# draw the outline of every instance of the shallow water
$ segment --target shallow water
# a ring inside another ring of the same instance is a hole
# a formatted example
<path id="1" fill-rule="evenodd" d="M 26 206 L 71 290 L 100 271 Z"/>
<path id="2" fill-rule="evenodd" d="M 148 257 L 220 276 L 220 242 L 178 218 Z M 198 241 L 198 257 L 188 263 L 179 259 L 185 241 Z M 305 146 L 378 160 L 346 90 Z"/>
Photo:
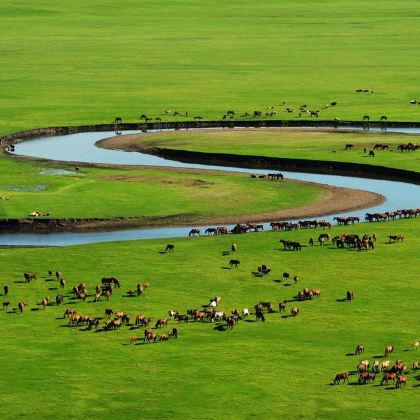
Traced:
<path id="1" fill-rule="evenodd" d="M 19 192 L 34 192 L 43 191 L 47 189 L 48 187 L 45 185 L 40 184 L 38 185 L 30 186 L 26 187 L 22 187 L 16 186 L 7 185 L 3 187 L 5 190 Z"/>
<path id="2" fill-rule="evenodd" d="M 141 153 L 102 149 L 95 146 L 95 142 L 115 135 L 115 132 L 96 132 L 92 133 L 81 133 L 72 135 L 47 137 L 20 143 L 15 146 L 15 154 L 56 160 L 67 161 L 135 165 L 163 166 L 221 170 L 265 174 L 270 172 L 266 170 L 184 163 Z M 370 213 L 390 211 L 403 208 L 415 208 L 420 206 L 420 186 L 402 182 L 342 176 L 288 172 L 282 172 L 285 177 L 335 186 L 367 190 L 381 194 L 386 197 L 386 203 L 368 209 Z M 0 245 L 45 245 L 58 246 L 111 241 L 161 238 L 182 237 L 187 235 L 192 226 L 186 227 L 124 230 L 108 232 L 32 234 L 17 233 L 0 235 Z M 363 219 L 367 209 L 337 214 L 321 218 L 331 221 L 336 216 L 357 216 Z M 420 133 L 420 129 L 409 128 L 405 129 L 394 129 L 391 131 L 414 134 Z M 142 133 L 137 131 L 125 131 L 124 134 Z"/>
<path id="3" fill-rule="evenodd" d="M 39 174 L 42 175 L 51 175 L 55 176 L 68 175 L 77 175 L 77 172 L 69 170 L 63 169 L 57 169 L 51 168 L 53 169 L 45 169 L 40 171 Z"/>

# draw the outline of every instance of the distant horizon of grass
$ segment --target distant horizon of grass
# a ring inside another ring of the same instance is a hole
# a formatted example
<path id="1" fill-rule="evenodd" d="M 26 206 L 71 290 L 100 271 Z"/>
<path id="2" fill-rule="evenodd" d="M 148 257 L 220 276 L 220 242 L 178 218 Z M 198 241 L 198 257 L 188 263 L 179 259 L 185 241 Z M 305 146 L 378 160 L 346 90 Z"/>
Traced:
<path id="1" fill-rule="evenodd" d="M 189 113 L 189 119 L 198 114 L 209 119 L 220 119 L 227 110 L 235 110 L 239 114 L 259 109 L 265 112 L 269 106 L 276 106 L 277 118 L 297 119 L 298 105 L 307 104 L 309 109 L 320 109 L 320 119 L 361 120 L 365 114 L 376 120 L 385 114 L 389 120 L 420 121 L 420 106 L 409 105 L 410 99 L 420 100 L 420 85 L 419 50 L 414 47 L 420 39 L 418 5 L 415 0 L 406 0 L 397 3 L 384 0 L 372 2 L 346 0 L 314 2 L 307 0 L 296 2 L 266 0 L 262 2 L 209 0 L 171 1 L 156 0 L 151 4 L 124 0 L 118 3 L 107 0 L 76 0 L 69 4 L 61 1 L 3 0 L 0 5 L 2 29 L 0 36 L 0 53 L 2 60 L 0 71 L 0 135 L 47 126 L 110 123 L 119 115 L 125 121 L 137 121 L 141 114 L 164 117 L 166 108 Z M 336 107 L 321 109 L 330 102 L 338 102 Z M 355 89 L 365 89 L 372 93 L 356 93 Z M 294 108 L 293 114 L 285 113 L 285 107 Z"/>

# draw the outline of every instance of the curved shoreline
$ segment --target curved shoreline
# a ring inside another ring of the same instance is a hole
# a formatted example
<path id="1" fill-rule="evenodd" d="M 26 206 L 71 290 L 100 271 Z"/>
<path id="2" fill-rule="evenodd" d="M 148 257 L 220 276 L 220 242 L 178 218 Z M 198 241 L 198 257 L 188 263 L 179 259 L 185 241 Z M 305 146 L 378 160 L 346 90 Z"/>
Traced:
<path id="1" fill-rule="evenodd" d="M 190 226 L 194 224 L 198 226 L 219 225 L 243 223 L 270 222 L 276 220 L 285 220 L 301 218 L 319 217 L 354 210 L 368 208 L 383 203 L 386 199 L 382 195 L 367 191 L 345 188 L 334 187 L 327 185 L 317 184 L 330 195 L 325 199 L 296 208 L 255 214 L 232 216 L 220 216 L 207 219 L 197 220 L 196 215 L 178 215 L 155 217 L 129 217 L 97 218 L 64 218 L 60 219 L 46 218 L 12 218 L 0 220 L 0 233 L 14 232 L 27 233 L 75 232 L 110 231 L 124 229 Z M 297 181 L 306 184 L 312 184 L 308 182 Z"/>
<path id="2" fill-rule="evenodd" d="M 212 153 L 153 147 L 145 147 L 132 141 L 140 136 L 137 134 L 128 134 L 128 135 L 112 137 L 95 142 L 97 146 L 105 149 L 122 150 L 130 152 L 139 152 L 158 156 L 164 158 L 176 160 L 182 162 L 221 166 L 233 166 L 247 168 L 261 169 L 284 170 L 295 172 L 300 172 L 359 177 L 375 179 L 384 179 L 394 181 L 407 182 L 420 185 L 420 173 L 408 170 L 394 168 L 360 163 L 305 159 L 285 158 L 250 155 L 241 155 L 225 153 Z"/>

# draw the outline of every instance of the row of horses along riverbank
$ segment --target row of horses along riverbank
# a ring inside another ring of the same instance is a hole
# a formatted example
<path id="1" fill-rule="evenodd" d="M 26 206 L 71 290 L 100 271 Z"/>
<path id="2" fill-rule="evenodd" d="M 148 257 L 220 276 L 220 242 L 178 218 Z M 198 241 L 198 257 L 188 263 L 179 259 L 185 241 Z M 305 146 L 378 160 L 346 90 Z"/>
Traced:
<path id="1" fill-rule="evenodd" d="M 323 230 L 331 228 L 332 224 L 324 220 L 303 220 L 295 222 L 285 221 L 275 221 L 270 223 L 271 229 L 275 231 L 288 231 L 304 229 L 313 229 L 322 228 Z M 416 217 L 420 214 L 420 208 L 413 209 L 403 209 L 381 213 L 365 213 L 365 222 L 375 222 Z M 243 234 L 252 231 L 256 232 L 265 230 L 263 224 L 248 223 L 246 224 L 237 224 L 230 230 L 225 226 L 211 227 L 207 228 L 204 233 L 209 236 L 224 235 L 229 233 L 234 234 Z M 361 221 L 359 217 L 354 216 L 342 217 L 337 216 L 332 219 L 340 226 L 352 225 Z M 189 237 L 200 236 L 202 231 L 198 228 L 192 228 L 188 235 Z"/>

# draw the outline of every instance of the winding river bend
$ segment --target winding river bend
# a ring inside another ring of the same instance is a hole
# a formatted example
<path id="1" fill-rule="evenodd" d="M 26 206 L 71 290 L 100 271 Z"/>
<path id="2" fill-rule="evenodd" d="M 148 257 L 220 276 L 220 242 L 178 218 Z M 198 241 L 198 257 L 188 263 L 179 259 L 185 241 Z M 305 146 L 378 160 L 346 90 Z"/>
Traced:
<path id="1" fill-rule="evenodd" d="M 102 149 L 95 146 L 95 142 L 115 135 L 114 131 L 104 132 L 88 132 L 69 135 L 44 137 L 19 143 L 15 147 L 15 154 L 31 157 L 61 161 L 74 162 L 104 163 L 118 165 L 138 165 L 161 166 L 248 172 L 265 174 L 268 170 L 186 163 L 141 153 Z M 64 233 L 37 234 L 21 233 L 10 233 L 0 234 L 0 245 L 21 246 L 61 246 L 112 241 L 185 237 L 191 228 L 191 227 L 172 227 L 145 229 L 120 230 L 108 232 Z M 420 186 L 409 183 L 365 178 L 282 171 L 286 178 L 326 184 L 334 186 L 372 191 L 385 196 L 386 200 L 383 204 L 370 208 L 369 213 L 390 211 L 402 208 L 414 208 L 420 206 Z M 391 131 L 405 133 L 420 134 L 420 128 L 398 128 Z M 363 219 L 366 209 L 339 214 L 341 216 L 358 216 Z M 338 214 L 327 216 L 322 218 L 330 221 Z M 136 131 L 124 131 L 124 134 L 140 133 Z"/>

